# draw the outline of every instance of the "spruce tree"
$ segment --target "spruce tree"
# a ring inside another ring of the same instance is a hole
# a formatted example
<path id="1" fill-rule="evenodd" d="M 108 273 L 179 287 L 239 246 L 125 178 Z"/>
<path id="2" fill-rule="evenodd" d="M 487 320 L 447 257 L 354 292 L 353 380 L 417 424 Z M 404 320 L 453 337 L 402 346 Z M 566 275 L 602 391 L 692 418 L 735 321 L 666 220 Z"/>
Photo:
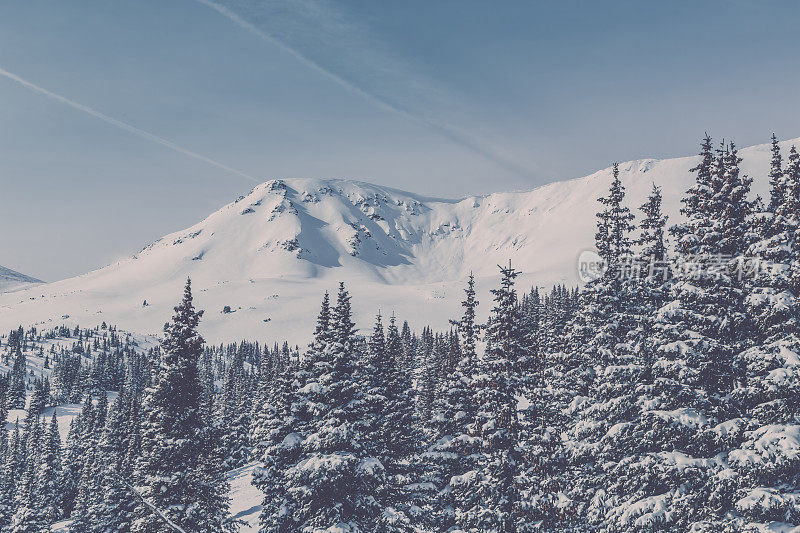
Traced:
<path id="1" fill-rule="evenodd" d="M 330 297 L 328 292 L 326 291 L 323 298 L 319 315 L 318 315 L 316 327 L 314 334 L 314 342 L 316 348 L 324 347 L 330 339 L 329 338 L 331 331 L 331 320 Z"/>
<path id="2" fill-rule="evenodd" d="M 738 473 L 739 489 L 734 507 L 742 516 L 741 527 L 756 528 L 761 523 L 775 521 L 799 524 L 800 513 L 795 497 L 800 481 L 800 457 L 797 444 L 800 431 L 798 416 L 800 405 L 800 354 L 798 287 L 792 268 L 800 254 L 800 158 L 793 146 L 785 175 L 779 175 L 781 156 L 773 135 L 773 166 L 770 173 L 771 196 L 767 212 L 758 226 L 759 238 L 749 247 L 748 256 L 755 261 L 747 288 L 747 313 L 754 319 L 756 344 L 737 355 L 737 366 L 746 370 L 743 385 L 735 390 L 733 396 L 743 415 L 744 440 L 728 456 L 729 464 Z"/>
<path id="3" fill-rule="evenodd" d="M 25 428 L 23 434 L 21 451 L 23 452 L 22 471 L 16 493 L 15 511 L 9 531 L 15 533 L 36 533 L 49 530 L 51 523 L 46 507 L 42 506 L 39 497 L 38 474 L 46 446 L 43 428 L 38 416 L 29 414 L 26 419 Z"/>
<path id="4" fill-rule="evenodd" d="M 223 385 L 222 403 L 220 416 L 223 434 L 221 440 L 222 449 L 226 458 L 224 464 L 227 470 L 238 468 L 247 463 L 251 450 L 249 438 L 249 433 L 251 426 L 249 403 L 248 377 L 241 362 L 229 366 Z"/>
<path id="5" fill-rule="evenodd" d="M 779 145 L 774 132 L 771 138 L 771 157 L 769 177 L 770 189 L 770 200 L 768 208 L 770 212 L 774 212 L 784 203 L 786 188 L 784 181 L 784 175 L 782 167 L 782 157 Z"/>
<path id="6" fill-rule="evenodd" d="M 136 423 L 131 417 L 131 409 L 135 402 L 132 397 L 133 391 L 125 386 L 109 409 L 107 420 L 98 444 L 97 459 L 100 492 L 89 506 L 89 515 L 93 518 L 88 530 L 99 533 L 112 531 L 129 532 L 135 516 L 136 507 L 139 502 L 138 498 L 125 480 L 129 469 L 127 462 L 128 450 L 127 438 L 136 430 L 132 425 Z"/>
<path id="7" fill-rule="evenodd" d="M 456 513 L 455 519 L 462 529 L 507 532 L 517 531 L 522 519 L 518 512 L 520 495 L 517 477 L 521 467 L 522 455 L 518 445 L 520 438 L 516 393 L 521 387 L 521 361 L 525 358 L 517 313 L 517 298 L 513 283 L 519 273 L 510 266 L 501 268 L 501 285 L 492 291 L 495 303 L 486 332 L 486 352 L 474 379 L 477 409 L 475 422 L 470 433 L 480 439 L 482 453 L 476 469 L 450 480 L 457 508 L 464 511 Z"/>
<path id="8" fill-rule="evenodd" d="M 464 517 L 469 510 L 462 500 L 454 499 L 454 489 L 465 476 L 475 475 L 482 452 L 483 441 L 474 434 L 475 429 L 477 408 L 473 383 L 476 373 L 477 358 L 475 350 L 476 334 L 475 314 L 478 303 L 475 297 L 474 278 L 470 273 L 465 291 L 466 298 L 462 301 L 463 313 L 461 320 L 456 323 L 462 332 L 463 350 L 459 351 L 460 357 L 452 371 L 447 374 L 432 406 L 429 426 L 431 430 L 430 443 L 420 457 L 424 466 L 418 473 L 420 489 L 417 494 L 417 506 L 421 509 L 419 521 L 430 531 L 447 531 L 461 526 L 456 517 Z"/>
<path id="9" fill-rule="evenodd" d="M 461 304 L 464 309 L 462 319 L 457 323 L 462 343 L 462 352 L 464 360 L 469 360 L 473 365 L 476 355 L 476 342 L 478 334 L 478 328 L 476 322 L 476 309 L 479 304 L 478 300 L 476 299 L 474 275 L 470 272 L 465 293 L 465 299 Z"/>
<path id="10" fill-rule="evenodd" d="M 265 465 L 254 481 L 265 494 L 264 507 L 260 519 L 260 531 L 308 531 L 331 530 L 354 531 L 373 530 L 381 509 L 374 496 L 383 492 L 384 468 L 380 461 L 370 454 L 369 429 L 364 419 L 365 394 L 357 381 L 355 325 L 352 320 L 350 296 L 341 283 L 331 318 L 329 340 L 321 350 L 316 346 L 307 356 L 303 364 L 302 381 L 287 383 L 285 404 L 295 413 L 291 418 L 261 420 L 257 450 L 266 450 L 263 457 Z M 266 407 L 272 412 L 274 404 Z"/>
<path id="11" fill-rule="evenodd" d="M 643 277 L 650 276 L 660 277 L 662 281 L 669 273 L 657 270 L 667 258 L 667 247 L 665 229 L 667 218 L 662 212 L 662 199 L 661 188 L 654 183 L 651 192 L 646 201 L 640 208 L 643 217 L 639 225 L 640 235 L 636 243 L 640 246 L 639 255 L 644 262 L 642 270 Z"/>
<path id="12" fill-rule="evenodd" d="M 82 406 L 81 413 L 72 420 L 67 438 L 65 455 L 61 473 L 61 506 L 65 516 L 77 516 L 83 514 L 91 500 L 92 495 L 88 493 L 84 483 L 93 481 L 92 473 L 87 463 L 91 458 L 91 449 L 96 441 L 95 424 L 95 410 L 91 397 L 87 397 Z"/>
<path id="13" fill-rule="evenodd" d="M 228 517 L 227 482 L 220 468 L 210 463 L 216 459 L 210 439 L 211 430 L 202 410 L 204 388 L 200 376 L 198 364 L 202 353 L 203 340 L 196 330 L 202 313 L 195 311 L 191 290 L 191 282 L 187 280 L 182 303 L 176 307 L 172 320 L 165 325 L 161 351 L 152 386 L 145 391 L 142 443 L 142 454 L 136 469 L 137 484 L 142 487 L 141 496 L 183 529 L 212 532 L 232 529 Z M 159 516 L 143 506 L 139 509 L 133 531 L 166 532 L 172 531 Z"/>
<path id="14" fill-rule="evenodd" d="M 660 211 L 661 195 L 656 186 L 642 209 L 645 214 L 640 240 L 636 241 L 631 237 L 633 215 L 622 205 L 624 190 L 615 171 L 608 197 L 600 200 L 604 205 L 613 206 L 598 214 L 598 227 L 605 225 L 620 228 L 616 240 L 600 231 L 596 236 L 598 250 L 610 250 L 605 257 L 606 269 L 601 278 L 588 282 L 582 293 L 578 313 L 570 326 L 566 348 L 577 355 L 556 355 L 555 374 L 564 373 L 556 378 L 557 390 L 574 390 L 574 396 L 559 394 L 558 408 L 570 414 L 563 435 L 566 439 L 562 450 L 553 440 L 559 422 L 563 423 L 563 417 L 550 411 L 550 417 L 557 423 L 545 426 L 545 433 L 534 443 L 538 449 L 556 454 L 556 463 L 544 461 L 538 468 L 557 473 L 568 481 L 557 488 L 565 495 L 555 498 L 551 495 L 545 500 L 564 521 L 574 527 L 574 511 L 586 522 L 595 526 L 602 523 L 609 502 L 602 496 L 607 487 L 616 481 L 616 466 L 637 445 L 636 437 L 620 430 L 635 416 L 640 393 L 637 384 L 644 381 L 647 371 L 643 345 L 648 336 L 647 316 L 657 307 L 648 276 L 651 270 L 664 262 L 666 249 L 663 236 L 665 220 Z M 637 255 L 633 250 L 634 242 L 643 247 Z M 537 515 L 547 522 L 540 507 Z"/>
<path id="15" fill-rule="evenodd" d="M 656 314 L 648 375 L 652 385 L 645 387 L 637 403 L 637 414 L 626 424 L 613 429 L 633 444 L 627 458 L 619 462 L 611 472 L 614 483 L 608 486 L 597 508 L 606 507 L 604 519 L 615 527 L 686 528 L 692 527 L 721 528 L 725 514 L 731 507 L 735 488 L 720 459 L 735 445 L 739 432 L 738 411 L 729 396 L 741 378 L 735 364 L 735 355 L 742 345 L 747 329 L 741 284 L 733 267 L 743 254 L 749 207 L 746 197 L 750 180 L 739 175 L 739 159 L 733 146 L 722 147 L 713 157 L 710 138 L 706 137 L 701 145 L 701 162 L 692 169 L 697 179 L 683 201 L 684 221 L 672 230 L 677 239 L 678 264 L 666 303 Z"/>
<path id="16" fill-rule="evenodd" d="M 36 484 L 36 506 L 43 513 L 44 524 L 51 525 L 60 518 L 59 504 L 60 500 L 60 489 L 59 482 L 61 471 L 61 442 L 56 411 L 54 410 L 45 438 L 40 447 L 41 454 Z"/>
<path id="17" fill-rule="evenodd" d="M 4 461 L 2 467 L 2 476 L 0 476 L 0 527 L 9 527 L 16 510 L 16 497 L 20 483 L 21 474 L 23 469 L 23 462 L 24 452 L 19 429 L 19 424 L 17 420 L 14 426 L 8 437 L 5 449 Z"/>
<path id="18" fill-rule="evenodd" d="M 366 359 L 361 370 L 364 375 L 364 420 L 368 422 L 364 432 L 365 450 L 383 464 L 385 479 L 376 495 L 382 510 L 375 524 L 376 531 L 410 531 L 414 508 L 409 493 L 409 483 L 412 467 L 410 460 L 418 444 L 419 436 L 414 432 L 413 415 L 413 403 L 410 396 L 411 383 L 408 374 L 400 365 L 400 340 L 394 316 L 390 320 L 388 335 L 384 335 L 382 320 L 379 312 L 368 345 Z"/>
<path id="19" fill-rule="evenodd" d="M 597 214 L 597 231 L 595 238 L 597 250 L 605 265 L 601 277 L 589 281 L 581 292 L 578 312 L 571 322 L 565 343 L 566 351 L 578 358 L 574 364 L 583 367 L 584 376 L 580 378 L 579 388 L 584 395 L 597 366 L 612 363 L 614 350 L 619 343 L 624 342 L 627 334 L 634 326 L 628 307 L 630 287 L 632 248 L 633 215 L 624 204 L 625 188 L 620 181 L 618 164 L 613 164 L 612 179 L 608 196 L 597 199 L 605 208 Z"/>

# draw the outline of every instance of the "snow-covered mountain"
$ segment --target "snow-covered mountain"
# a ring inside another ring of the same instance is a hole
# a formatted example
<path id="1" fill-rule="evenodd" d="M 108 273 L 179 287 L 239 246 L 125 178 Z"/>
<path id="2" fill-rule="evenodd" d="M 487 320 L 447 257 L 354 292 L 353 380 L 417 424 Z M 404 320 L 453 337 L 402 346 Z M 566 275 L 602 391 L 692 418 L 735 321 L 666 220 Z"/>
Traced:
<path id="1" fill-rule="evenodd" d="M 581 251 L 592 248 L 598 197 L 605 194 L 610 180 L 610 168 L 588 176 L 520 192 L 505 192 L 456 200 L 426 197 L 390 188 L 348 180 L 292 179 L 267 181 L 190 228 L 163 237 L 132 257 L 82 276 L 0 296 L 0 331 L 21 324 L 68 322 L 87 326 L 107 319 L 142 334 L 158 332 L 179 297 L 187 275 L 192 277 L 199 307 L 206 310 L 202 331 L 211 342 L 245 337 L 304 342 L 310 334 L 323 290 L 335 291 L 338 280 L 349 284 L 359 325 L 365 329 L 379 308 L 385 315 L 393 312 L 417 326 L 427 323 L 444 328 L 448 317 L 458 316 L 464 278 L 473 270 L 484 301 L 483 311 L 488 312 L 488 289 L 494 284 L 499 263 L 511 262 L 524 273 L 519 286 L 546 285 L 558 282 L 577 283 L 576 261 Z M 696 157 L 660 160 L 650 159 L 621 163 L 621 177 L 628 191 L 628 203 L 633 209 L 641 204 L 654 183 L 663 187 L 665 211 L 677 221 L 681 197 L 694 178 L 688 171 L 697 161 Z M 767 144 L 741 150 L 743 171 L 756 179 L 754 190 L 764 195 L 770 154 Z M 232 313 L 221 312 L 228 305 Z"/>
<path id="2" fill-rule="evenodd" d="M 6 267 L 0 266 L 0 293 L 14 291 L 22 289 L 29 288 L 34 285 L 38 285 L 43 283 L 41 280 L 25 275 Z"/>

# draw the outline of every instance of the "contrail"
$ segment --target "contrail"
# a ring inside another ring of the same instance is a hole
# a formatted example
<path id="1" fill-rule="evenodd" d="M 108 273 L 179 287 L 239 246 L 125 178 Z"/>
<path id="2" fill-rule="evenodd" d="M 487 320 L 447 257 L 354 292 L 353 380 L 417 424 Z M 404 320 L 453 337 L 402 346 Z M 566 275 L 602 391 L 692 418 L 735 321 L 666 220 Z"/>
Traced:
<path id="1" fill-rule="evenodd" d="M 196 0 L 197 2 L 214 10 L 246 30 L 287 52 L 298 59 L 304 64 L 379 107 L 399 114 L 420 123 L 450 140 L 517 175 L 526 178 L 531 178 L 531 172 L 490 149 L 471 136 L 450 124 L 421 115 L 413 110 L 384 96 L 380 96 L 343 77 L 276 37 L 265 31 L 215 0 Z"/>
<path id="2" fill-rule="evenodd" d="M 161 137 L 138 128 L 132 125 L 104 114 L 89 107 L 52 92 L 24 79 L 19 76 L 4 69 L 0 68 L 0 75 L 5 77 L 33 91 L 52 99 L 60 102 L 137 136 L 156 143 L 175 151 L 242 177 L 257 183 L 261 181 L 254 177 L 193 151 L 175 144 Z"/>

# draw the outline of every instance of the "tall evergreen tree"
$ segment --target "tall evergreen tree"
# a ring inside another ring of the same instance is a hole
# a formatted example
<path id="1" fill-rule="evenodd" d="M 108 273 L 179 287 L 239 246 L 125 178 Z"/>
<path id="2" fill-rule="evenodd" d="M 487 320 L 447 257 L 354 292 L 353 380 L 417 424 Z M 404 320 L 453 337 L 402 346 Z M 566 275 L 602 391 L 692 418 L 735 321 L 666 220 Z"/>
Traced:
<path id="1" fill-rule="evenodd" d="M 260 531 L 322 531 L 327 530 L 354 531 L 373 530 L 381 509 L 374 496 L 381 493 L 384 480 L 384 466 L 370 453 L 369 428 L 364 419 L 365 395 L 357 380 L 354 331 L 349 294 L 341 283 L 333 312 L 330 340 L 322 350 L 314 349 L 307 355 L 301 383 L 292 384 L 285 402 L 297 413 L 292 419 L 278 420 L 280 431 L 271 422 L 262 427 L 260 443 L 256 448 L 265 450 L 265 467 L 259 473 L 256 483 L 265 494 L 264 507 L 260 520 Z"/>
<path id="2" fill-rule="evenodd" d="M 461 304 L 464 310 L 462 318 L 458 323 L 458 329 L 462 343 L 462 348 L 463 358 L 470 361 L 470 365 L 474 364 L 476 353 L 476 343 L 478 335 L 478 328 L 476 322 L 476 309 L 479 304 L 478 300 L 476 299 L 474 275 L 470 272 L 465 293 L 465 298 Z"/>
<path id="3" fill-rule="evenodd" d="M 21 474 L 16 494 L 15 511 L 9 531 L 15 533 L 36 533 L 49 530 L 51 523 L 46 508 L 40 505 L 37 474 L 40 466 L 40 461 L 44 455 L 44 432 L 38 416 L 29 414 L 26 419 L 21 450 L 23 454 Z"/>
<path id="4" fill-rule="evenodd" d="M 60 489 L 59 482 L 61 471 L 61 442 L 56 411 L 54 410 L 47 432 L 43 441 L 40 446 L 41 454 L 36 484 L 36 505 L 43 515 L 43 521 L 48 527 L 60 518 L 59 504 L 60 500 Z"/>
<path id="5" fill-rule="evenodd" d="M 16 509 L 15 503 L 23 465 L 22 459 L 24 455 L 19 428 L 18 420 L 14 426 L 7 439 L 0 479 L 0 527 L 5 528 L 10 526 Z M 1 435 L 5 439 L 6 435 Z"/>
<path id="6" fill-rule="evenodd" d="M 770 189 L 770 195 L 769 210 L 774 213 L 784 202 L 784 196 L 786 187 L 784 183 L 784 174 L 782 168 L 782 157 L 779 145 L 774 132 L 771 138 L 771 157 L 769 177 Z"/>
<path id="7" fill-rule="evenodd" d="M 770 174 L 771 196 L 766 215 L 759 222 L 759 238 L 749 247 L 748 256 L 754 260 L 753 277 L 748 279 L 746 304 L 748 313 L 755 321 L 755 345 L 737 355 L 737 366 L 745 369 L 745 379 L 732 395 L 740 409 L 744 420 L 742 427 L 745 438 L 728 456 L 729 463 L 738 474 L 739 490 L 734 507 L 742 516 L 741 528 L 756 528 L 761 523 L 775 521 L 799 524 L 800 512 L 795 496 L 800 485 L 800 457 L 796 447 L 780 444 L 795 441 L 800 434 L 800 352 L 798 288 L 792 267 L 800 256 L 800 158 L 793 146 L 785 175 L 779 176 L 781 157 L 773 134 L 773 164 Z"/>
<path id="8" fill-rule="evenodd" d="M 142 455 L 136 470 L 138 484 L 142 486 L 142 496 L 175 523 L 186 529 L 212 532 L 232 529 L 228 519 L 227 482 L 219 465 L 214 465 L 213 446 L 210 442 L 210 431 L 201 409 L 204 389 L 200 379 L 198 364 L 202 353 L 203 339 L 196 331 L 202 312 L 195 312 L 190 281 L 187 281 L 182 302 L 176 307 L 174 316 L 164 329 L 165 336 L 153 383 L 146 391 L 142 440 Z M 171 533 L 171 528 L 158 516 L 149 509 L 141 508 L 133 529 L 138 531 Z"/>
<path id="9" fill-rule="evenodd" d="M 136 423 L 131 411 L 136 402 L 132 397 L 134 391 L 126 387 L 121 392 L 109 409 L 108 416 L 98 443 L 97 459 L 98 463 L 98 483 L 100 491 L 89 506 L 89 516 L 93 517 L 88 529 L 93 532 L 104 533 L 112 531 L 125 533 L 130 531 L 139 499 L 125 480 L 129 470 L 128 457 L 128 438 L 135 430 L 131 425 Z"/>
<path id="10" fill-rule="evenodd" d="M 222 451 L 226 458 L 224 464 L 226 469 L 239 468 L 248 462 L 251 450 L 249 436 L 251 426 L 249 389 L 248 384 L 249 379 L 244 369 L 243 361 L 229 365 L 223 385 L 223 392 L 221 400 L 220 429 L 222 434 L 221 441 Z"/>
<path id="11" fill-rule="evenodd" d="M 687 528 L 695 524 L 718 531 L 725 511 L 731 508 L 734 487 L 720 460 L 735 445 L 738 411 L 728 397 L 740 379 L 733 360 L 746 332 L 741 285 L 735 275 L 735 260 L 741 257 L 746 241 L 744 234 L 749 207 L 746 197 L 750 181 L 739 174 L 739 159 L 733 146 L 724 147 L 713 157 L 710 138 L 706 137 L 701 146 L 701 162 L 692 169 L 697 179 L 683 200 L 685 221 L 674 228 L 673 233 L 677 238 L 678 265 L 667 302 L 657 313 L 654 326 L 652 363 L 647 370 L 652 382 L 638 401 L 638 413 L 629 424 L 616 429 L 639 443 L 615 469 L 616 482 L 604 494 L 605 520 L 618 527 Z"/>
<path id="12" fill-rule="evenodd" d="M 413 403 L 410 396 L 411 384 L 408 373 L 400 365 L 400 340 L 394 316 L 390 320 L 388 335 L 384 335 L 381 317 L 379 312 L 368 346 L 368 352 L 363 368 L 365 388 L 364 405 L 364 419 L 369 422 L 364 432 L 365 450 L 379 461 L 384 468 L 385 480 L 376 495 L 382 510 L 376 522 L 376 531 L 388 532 L 410 531 L 414 512 L 413 496 L 409 496 L 410 460 L 418 444 L 419 436 L 414 430 L 413 417 Z"/>
<path id="13" fill-rule="evenodd" d="M 92 449 L 96 443 L 95 423 L 96 419 L 93 401 L 89 395 L 84 402 L 80 413 L 71 423 L 69 432 L 67 436 L 66 450 L 61 473 L 61 505 L 65 516 L 75 517 L 84 514 L 92 500 L 93 495 L 88 492 L 86 484 L 94 481 L 94 476 L 89 464 L 92 457 Z"/>
<path id="14" fill-rule="evenodd" d="M 647 275 L 654 275 L 663 279 L 668 274 L 657 270 L 667 257 L 667 246 L 665 232 L 667 218 L 662 211 L 662 199 L 661 188 L 654 184 L 651 192 L 646 201 L 640 208 L 644 216 L 639 225 L 640 236 L 636 243 L 641 247 L 639 254 L 645 263 L 643 265 L 643 273 Z"/>
<path id="15" fill-rule="evenodd" d="M 517 481 L 522 458 L 518 444 L 520 440 L 516 393 L 520 388 L 521 380 L 520 367 L 524 357 L 517 313 L 517 299 L 514 282 L 519 273 L 510 266 L 501 268 L 501 287 L 492 291 L 495 303 L 486 332 L 486 352 L 474 381 L 476 393 L 477 411 L 472 433 L 481 439 L 482 454 L 477 469 L 450 481 L 457 507 L 465 510 L 455 516 L 456 521 L 463 529 L 508 532 L 517 531 L 521 518 L 519 514 L 519 489 Z"/>
<path id="16" fill-rule="evenodd" d="M 557 472 L 565 482 L 556 486 L 557 494 L 546 494 L 545 501 L 560 520 L 559 527 L 579 527 L 575 513 L 586 523 L 596 525 L 602 521 L 603 501 L 598 502 L 598 494 L 616 474 L 609 473 L 631 445 L 631 436 L 616 434 L 611 429 L 628 420 L 636 410 L 638 392 L 636 385 L 645 374 L 640 343 L 646 338 L 642 318 L 653 311 L 649 287 L 643 278 L 651 268 L 664 260 L 663 226 L 665 222 L 660 212 L 661 196 L 657 187 L 643 207 L 646 215 L 640 241 L 632 239 L 633 215 L 623 204 L 625 193 L 615 165 L 608 196 L 599 200 L 607 208 L 598 214 L 598 229 L 607 226 L 618 230 L 605 233 L 599 230 L 596 236 L 597 250 L 608 250 L 603 256 L 606 266 L 603 276 L 588 282 L 581 292 L 578 310 L 567 331 L 564 354 L 556 353 L 548 375 L 554 377 L 555 413 L 546 407 L 542 408 L 552 421 L 544 425 L 543 433 L 534 443 L 537 449 L 547 450 L 556 457 L 550 461 L 539 461 L 538 470 Z M 562 430 L 563 445 L 552 442 L 560 424 L 567 423 Z M 546 523 L 554 524 L 542 512 L 547 506 L 539 506 L 537 516 Z M 633 246 L 636 242 L 644 249 L 634 256 Z M 559 412 L 568 413 L 567 421 Z M 545 397 L 554 393 L 544 390 Z"/>
<path id="17" fill-rule="evenodd" d="M 470 274 L 462 303 L 463 313 L 461 320 L 456 322 L 463 336 L 463 348 L 453 370 L 447 373 L 432 405 L 430 422 L 431 434 L 427 448 L 420 456 L 424 467 L 417 475 L 421 478 L 418 486 L 428 490 L 419 490 L 417 506 L 421 509 L 420 521 L 428 531 L 448 531 L 463 526 L 461 521 L 470 510 L 469 500 L 457 497 L 461 481 L 477 475 L 478 461 L 483 451 L 483 441 L 475 434 L 477 407 L 473 386 L 476 373 L 477 357 L 475 349 L 477 326 L 475 322 L 476 310 L 478 303 L 475 297 L 474 276 Z"/>
<path id="18" fill-rule="evenodd" d="M 634 229 L 632 212 L 624 205 L 625 189 L 619 177 L 619 168 L 615 163 L 608 196 L 597 199 L 605 208 L 597 214 L 596 247 L 605 267 L 601 277 L 589 281 L 581 292 L 578 311 L 571 322 L 565 343 L 567 351 L 579 355 L 584 362 L 575 361 L 576 367 L 584 366 L 581 389 L 584 394 L 597 364 L 607 364 L 611 361 L 616 345 L 625 340 L 627 334 L 634 326 L 628 307 L 629 301 L 629 283 L 632 254 L 632 242 L 631 233 Z"/>
<path id="19" fill-rule="evenodd" d="M 315 347 L 319 349 L 327 344 L 330 339 L 331 329 L 331 320 L 330 297 L 328 292 L 326 291 L 323 298 L 319 315 L 318 315 L 316 328 L 314 334 L 314 339 Z"/>

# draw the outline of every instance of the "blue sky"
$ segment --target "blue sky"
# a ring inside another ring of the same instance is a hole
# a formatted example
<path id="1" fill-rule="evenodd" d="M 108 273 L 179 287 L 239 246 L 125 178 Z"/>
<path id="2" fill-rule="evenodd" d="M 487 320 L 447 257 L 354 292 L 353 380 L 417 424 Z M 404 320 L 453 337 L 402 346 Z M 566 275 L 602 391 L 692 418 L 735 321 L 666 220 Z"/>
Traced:
<path id="1" fill-rule="evenodd" d="M 799 137 L 797 22 L 800 5 L 792 2 L 560 2 L 408 1 L 402 2 L 289 0 L 62 1 L 12 0 L 0 4 L 0 68 L 38 86 L 260 180 L 276 177 L 348 177 L 433 195 L 452 196 L 531 187 L 580 176 L 619 160 L 694 154 L 703 132 L 734 139 L 741 146 L 765 142 L 773 131 L 781 138 Z M 159 236 L 186 227 L 254 186 L 250 180 L 133 134 L 0 76 L 0 264 L 49 281 L 78 274 L 132 253 Z"/>

